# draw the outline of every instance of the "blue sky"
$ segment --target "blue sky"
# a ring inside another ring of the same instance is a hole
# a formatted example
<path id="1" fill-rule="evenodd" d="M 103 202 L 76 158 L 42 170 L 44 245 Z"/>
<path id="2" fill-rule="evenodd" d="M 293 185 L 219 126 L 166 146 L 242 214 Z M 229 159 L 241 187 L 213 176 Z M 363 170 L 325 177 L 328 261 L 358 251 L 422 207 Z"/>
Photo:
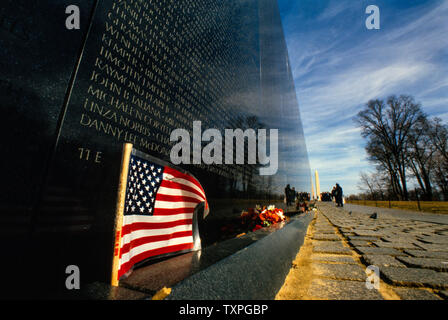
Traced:
<path id="1" fill-rule="evenodd" d="M 279 0 L 279 4 L 304 130 L 312 172 L 317 169 L 320 177 L 321 191 L 329 191 L 336 182 L 340 183 L 346 195 L 359 192 L 358 185 L 360 171 L 372 172 L 375 168 L 368 162 L 364 148 L 365 142 L 352 119 L 370 99 L 387 97 L 392 94 L 409 94 L 422 104 L 423 109 L 429 116 L 438 116 L 448 123 L 448 0 L 369 0 Z M 365 26 L 365 21 L 368 16 L 365 12 L 368 5 L 377 5 L 380 10 L 380 30 L 368 30 Z"/>

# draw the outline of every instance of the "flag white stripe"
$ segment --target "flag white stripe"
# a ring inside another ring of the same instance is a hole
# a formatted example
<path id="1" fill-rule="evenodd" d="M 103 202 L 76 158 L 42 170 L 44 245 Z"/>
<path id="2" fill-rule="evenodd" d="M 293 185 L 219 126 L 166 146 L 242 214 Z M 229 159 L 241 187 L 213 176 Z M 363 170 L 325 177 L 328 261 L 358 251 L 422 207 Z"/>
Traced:
<path id="1" fill-rule="evenodd" d="M 157 209 L 172 209 L 191 208 L 195 208 L 198 204 L 199 203 L 189 202 L 176 202 L 166 201 L 156 200 L 154 204 L 154 208 Z"/>
<path id="2" fill-rule="evenodd" d="M 169 228 L 159 229 L 153 229 L 137 230 L 123 236 L 122 241 L 122 245 L 128 244 L 129 243 L 133 240 L 139 239 L 139 238 L 151 236 L 168 235 L 177 232 L 187 231 L 191 231 L 192 230 L 192 226 L 193 225 L 190 224 L 186 225 L 182 225 Z"/>
<path id="3" fill-rule="evenodd" d="M 205 199 L 197 194 L 195 193 L 189 192 L 185 190 L 174 188 L 164 187 L 160 186 L 158 190 L 158 194 L 164 195 L 181 196 L 185 196 L 195 198 L 201 201 L 205 201 Z"/>
<path id="4" fill-rule="evenodd" d="M 189 236 L 185 237 L 175 238 L 168 240 L 148 243 L 133 248 L 127 253 L 122 255 L 121 259 L 120 260 L 120 265 L 121 265 L 129 261 L 132 257 L 144 252 L 151 250 L 162 248 L 169 246 L 175 245 L 192 243 L 193 242 L 193 238 L 192 236 Z"/>
<path id="5" fill-rule="evenodd" d="M 176 214 L 164 216 L 158 216 L 136 215 L 125 215 L 124 218 L 124 225 L 127 225 L 133 223 L 158 223 L 169 222 L 187 219 L 192 219 L 193 217 L 193 213 L 179 213 L 181 214 Z"/>
<path id="6" fill-rule="evenodd" d="M 185 185 L 195 189 L 204 197 L 205 200 L 205 195 L 201 189 L 195 184 L 187 180 L 173 176 L 173 175 L 165 173 L 163 173 L 163 180 L 171 181 Z"/>

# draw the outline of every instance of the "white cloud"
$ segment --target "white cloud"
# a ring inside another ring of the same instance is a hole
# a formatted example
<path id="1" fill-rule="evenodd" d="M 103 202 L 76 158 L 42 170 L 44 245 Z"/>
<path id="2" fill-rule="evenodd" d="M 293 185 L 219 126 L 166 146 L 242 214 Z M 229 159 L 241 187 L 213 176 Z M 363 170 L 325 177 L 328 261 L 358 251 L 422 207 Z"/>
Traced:
<path id="1" fill-rule="evenodd" d="M 332 3 L 331 1 L 329 4 L 326 8 L 317 18 L 318 22 L 319 21 L 330 19 L 335 17 L 342 13 L 342 12 L 347 11 L 347 4 L 342 1 Z"/>

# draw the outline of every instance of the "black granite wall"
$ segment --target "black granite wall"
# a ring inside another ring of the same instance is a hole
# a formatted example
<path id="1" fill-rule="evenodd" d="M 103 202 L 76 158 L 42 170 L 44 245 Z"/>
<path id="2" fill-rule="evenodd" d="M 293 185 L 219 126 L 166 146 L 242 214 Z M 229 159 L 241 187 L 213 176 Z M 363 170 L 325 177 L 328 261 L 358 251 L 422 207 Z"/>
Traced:
<path id="1" fill-rule="evenodd" d="M 109 280 L 116 192 L 122 142 L 131 142 L 140 150 L 167 161 L 172 144 L 169 140 L 170 132 L 177 127 L 191 131 L 193 121 L 201 120 L 203 129 L 262 128 L 279 128 L 279 170 L 274 176 L 259 176 L 257 165 L 180 165 L 197 177 L 205 189 L 210 205 L 210 215 L 202 225 L 205 245 L 215 241 L 221 223 L 239 214 L 248 203 L 266 203 L 281 200 L 283 189 L 288 182 L 299 190 L 307 191 L 310 173 L 299 113 L 276 1 L 268 0 L 226 1 L 120 0 L 77 1 L 81 14 L 81 29 L 68 31 L 65 27 L 65 8 L 72 2 L 59 0 L 29 1 L 5 1 L 0 11 L 0 103 L 2 110 L 3 181 L 0 203 L 1 235 L 7 248 L 8 263 L 0 271 L 10 274 L 11 285 L 21 296 L 25 287 L 45 287 L 50 292 L 65 290 L 65 267 L 72 263 L 80 267 L 83 282 Z"/>

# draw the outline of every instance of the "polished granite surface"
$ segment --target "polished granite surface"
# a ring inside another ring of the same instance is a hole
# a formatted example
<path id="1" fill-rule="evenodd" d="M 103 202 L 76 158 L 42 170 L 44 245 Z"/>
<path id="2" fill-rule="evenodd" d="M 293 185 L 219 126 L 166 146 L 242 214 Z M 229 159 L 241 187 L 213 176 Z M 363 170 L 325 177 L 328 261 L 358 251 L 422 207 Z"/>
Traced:
<path id="1" fill-rule="evenodd" d="M 293 216 L 287 221 L 243 235 L 205 248 L 200 251 L 187 253 L 154 262 L 136 269 L 126 280 L 121 281 L 119 288 L 112 288 L 106 284 L 97 282 L 88 286 L 83 292 L 83 297 L 90 299 L 150 299 L 155 292 L 164 287 L 173 287 L 173 292 L 167 299 L 272 299 L 280 287 L 303 241 L 308 225 L 314 214 L 307 213 Z"/>

